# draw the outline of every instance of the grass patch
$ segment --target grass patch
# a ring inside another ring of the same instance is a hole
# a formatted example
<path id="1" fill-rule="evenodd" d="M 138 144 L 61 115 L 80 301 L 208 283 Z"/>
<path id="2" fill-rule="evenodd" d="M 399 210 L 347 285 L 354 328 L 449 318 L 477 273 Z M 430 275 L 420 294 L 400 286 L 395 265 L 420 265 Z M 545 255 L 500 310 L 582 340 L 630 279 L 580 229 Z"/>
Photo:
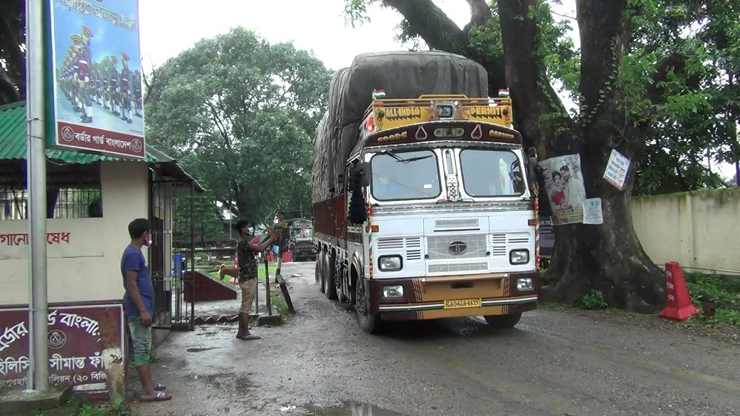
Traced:
<path id="1" fill-rule="evenodd" d="M 710 324 L 717 324 L 719 323 L 740 326 L 740 279 L 726 279 L 721 276 L 715 274 L 693 273 L 685 273 L 684 277 L 693 303 L 702 314 L 704 302 L 713 302 L 716 306 L 715 316 L 709 317 L 700 316 L 702 320 Z M 695 319 L 691 320 L 695 322 L 699 320 Z"/>
<path id="2" fill-rule="evenodd" d="M 287 304 L 284 300 L 279 294 L 275 293 L 271 293 L 270 297 L 272 305 L 274 306 L 276 310 L 283 320 L 286 318 L 289 313 Z"/>
<path id="3" fill-rule="evenodd" d="M 98 406 L 82 405 L 75 416 L 132 416 L 132 414 L 126 403 L 121 399 L 116 399 L 116 401 L 109 405 Z"/>
<path id="4" fill-rule="evenodd" d="M 270 262 L 268 266 L 271 281 L 274 281 L 277 266 L 275 262 Z M 266 276 L 264 264 L 260 264 L 258 268 L 258 281 L 263 282 Z M 208 272 L 208 276 L 215 280 L 219 280 L 219 271 Z M 232 277 L 225 274 L 223 282 L 227 284 Z"/>
<path id="5" fill-rule="evenodd" d="M 117 399 L 113 403 L 96 405 L 83 404 L 81 396 L 73 395 L 67 403 L 59 408 L 48 410 L 42 413 L 39 413 L 35 416 L 134 416 L 129 407 L 121 398 Z"/>
<path id="6" fill-rule="evenodd" d="M 270 297 L 272 306 L 280 317 L 281 322 L 285 322 L 289 313 L 288 308 L 286 303 L 280 295 L 273 292 L 271 292 Z M 257 318 L 253 318 L 250 323 L 255 326 L 259 325 L 259 321 Z"/>
<path id="7" fill-rule="evenodd" d="M 694 273 L 683 273 L 693 303 L 700 313 L 698 317 L 693 317 L 683 322 L 686 326 L 701 323 L 713 325 L 720 324 L 740 326 L 740 278 L 728 279 L 716 274 Z M 575 308 L 591 310 L 617 311 L 606 304 L 603 294 L 599 291 L 593 290 L 574 305 L 551 302 L 540 302 L 541 307 L 553 309 L 562 309 Z M 703 315 L 703 302 L 713 302 L 716 306 L 716 312 L 711 318 Z M 543 276 L 546 269 L 541 269 Z"/>

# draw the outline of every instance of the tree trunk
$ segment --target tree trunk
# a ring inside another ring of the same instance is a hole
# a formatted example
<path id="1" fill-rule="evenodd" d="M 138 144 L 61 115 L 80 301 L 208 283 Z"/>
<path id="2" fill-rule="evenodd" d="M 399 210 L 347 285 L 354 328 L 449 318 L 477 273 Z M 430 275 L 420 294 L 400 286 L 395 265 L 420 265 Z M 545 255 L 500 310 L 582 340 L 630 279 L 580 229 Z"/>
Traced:
<path id="1" fill-rule="evenodd" d="M 624 110 L 624 97 L 614 80 L 621 60 L 628 49 L 631 31 L 626 12 L 628 0 L 611 0 L 607 2 L 577 1 L 579 26 L 581 38 L 581 117 L 577 120 L 571 119 L 548 79 L 541 53 L 538 23 L 533 16 L 540 5 L 538 0 L 497 0 L 504 50 L 504 60 L 480 53 L 471 46 L 467 27 L 462 31 L 450 24 L 450 19 L 428 0 L 384 0 L 385 4 L 394 8 L 405 17 L 411 30 L 421 36 L 431 48 L 464 54 L 482 64 L 488 70 L 491 95 L 495 96 L 497 89 L 506 86 L 510 89 L 514 110 L 515 124 L 522 134 L 527 147 L 534 146 L 542 160 L 563 155 L 580 154 L 587 198 L 602 198 L 604 221 L 602 225 L 567 225 L 555 227 L 557 244 L 546 279 L 551 283 L 543 292 L 548 299 L 572 302 L 580 300 L 592 290 L 600 290 L 611 307 L 623 307 L 642 312 L 652 312 L 663 304 L 663 275 L 643 250 L 632 225 L 630 198 L 635 176 L 635 164 L 644 146 L 644 129 L 650 126 L 634 126 Z M 621 192 L 601 179 L 613 147 L 633 162 L 624 188 Z M 658 100 L 657 82 L 668 73 L 668 69 L 680 69 L 675 59 L 671 65 L 660 65 L 651 85 L 645 88 L 650 100 Z M 491 19 L 483 11 L 480 0 L 468 0 L 473 16 L 470 22 L 476 24 Z M 502 70 L 505 75 L 505 84 L 501 79 Z"/>
<path id="2" fill-rule="evenodd" d="M 631 128 L 625 113 L 622 93 L 614 84 L 613 77 L 626 50 L 630 35 L 629 26 L 626 21 L 626 0 L 611 0 L 608 5 L 578 1 L 579 24 L 582 48 L 581 103 L 581 118 L 576 122 L 567 117 L 553 90 L 543 85 L 547 80 L 544 63 L 536 56 L 538 25 L 528 12 L 537 5 L 537 0 L 508 1 L 498 0 L 507 70 L 507 78 L 522 133 L 536 146 L 542 159 L 579 153 L 587 198 L 601 198 L 604 220 L 602 225 L 571 224 L 555 227 L 556 244 L 546 279 L 551 284 L 544 288 L 543 295 L 548 300 L 571 303 L 579 301 L 592 290 L 601 291 L 609 305 L 642 312 L 652 312 L 663 304 L 662 274 L 645 253 L 635 233 L 631 216 L 630 199 L 635 176 L 635 161 L 644 141 L 641 132 Z M 632 161 L 624 189 L 620 191 L 602 179 L 610 153 L 614 147 Z"/>

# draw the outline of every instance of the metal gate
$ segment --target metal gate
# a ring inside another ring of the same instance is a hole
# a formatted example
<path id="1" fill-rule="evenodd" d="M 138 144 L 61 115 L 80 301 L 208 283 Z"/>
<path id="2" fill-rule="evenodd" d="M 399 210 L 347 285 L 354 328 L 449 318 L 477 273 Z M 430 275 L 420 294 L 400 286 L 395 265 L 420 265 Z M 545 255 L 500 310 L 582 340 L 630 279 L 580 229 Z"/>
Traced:
<path id="1" fill-rule="evenodd" d="M 163 179 L 150 172 L 150 220 L 153 226 L 152 243 L 149 252 L 149 264 L 154 286 L 154 303 L 153 328 L 179 330 L 194 330 L 194 268 L 195 264 L 193 215 L 194 211 L 195 183 Z"/>

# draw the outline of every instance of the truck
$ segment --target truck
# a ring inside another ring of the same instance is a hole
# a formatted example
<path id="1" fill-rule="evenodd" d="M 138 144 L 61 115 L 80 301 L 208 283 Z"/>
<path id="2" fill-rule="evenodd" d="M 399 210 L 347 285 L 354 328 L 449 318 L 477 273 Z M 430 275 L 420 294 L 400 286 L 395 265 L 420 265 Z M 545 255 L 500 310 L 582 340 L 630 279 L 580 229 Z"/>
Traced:
<path id="1" fill-rule="evenodd" d="M 290 228 L 291 232 L 291 250 L 293 261 L 300 261 L 304 259 L 316 260 L 316 251 L 313 242 L 313 229 L 311 221 L 303 218 L 292 219 Z"/>
<path id="2" fill-rule="evenodd" d="M 336 71 L 329 88 L 329 104 L 316 132 L 312 173 L 312 217 L 316 250 L 315 281 L 326 298 L 354 305 L 361 330 L 375 335 L 389 322 L 482 316 L 492 327 L 514 327 L 524 312 L 536 309 L 541 287 L 540 276 L 537 270 L 536 159 L 524 151 L 521 134 L 513 128 L 513 105 L 505 91 L 490 99 L 485 68 L 462 56 L 441 52 L 374 52 L 356 56 L 350 67 Z"/>

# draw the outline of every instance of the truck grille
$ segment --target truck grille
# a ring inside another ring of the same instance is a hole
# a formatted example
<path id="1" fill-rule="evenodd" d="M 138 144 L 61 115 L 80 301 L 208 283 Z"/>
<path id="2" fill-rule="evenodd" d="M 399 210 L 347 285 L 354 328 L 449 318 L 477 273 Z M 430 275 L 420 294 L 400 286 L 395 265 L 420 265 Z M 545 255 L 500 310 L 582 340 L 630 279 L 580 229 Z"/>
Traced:
<path id="1" fill-rule="evenodd" d="M 472 262 L 470 263 L 460 263 L 446 264 L 428 265 L 428 273 L 451 273 L 456 272 L 479 271 L 483 271 L 488 269 L 488 262 Z"/>
<path id="2" fill-rule="evenodd" d="M 378 250 L 398 250 L 399 252 L 405 249 L 405 257 L 407 261 L 414 260 L 421 260 L 422 256 L 421 251 L 421 237 L 411 237 L 407 238 L 378 238 L 377 245 Z"/>
<path id="3" fill-rule="evenodd" d="M 431 236 L 427 238 L 429 260 L 457 259 L 480 258 L 486 257 L 486 235 L 451 235 Z M 466 244 L 466 250 L 461 254 L 453 254 L 449 249 L 451 242 L 462 242 Z"/>

